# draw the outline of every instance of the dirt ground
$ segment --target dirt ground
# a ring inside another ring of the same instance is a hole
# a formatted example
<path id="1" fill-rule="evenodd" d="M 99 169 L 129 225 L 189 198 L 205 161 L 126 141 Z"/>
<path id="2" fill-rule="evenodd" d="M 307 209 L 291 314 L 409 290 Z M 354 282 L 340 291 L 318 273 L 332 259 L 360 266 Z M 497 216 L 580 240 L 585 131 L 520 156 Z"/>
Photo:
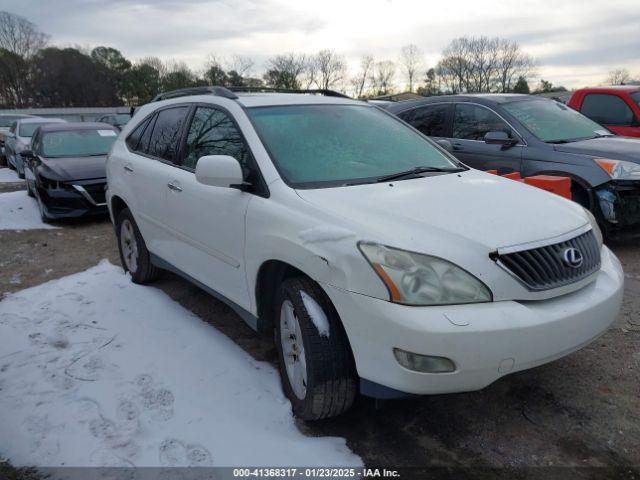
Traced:
<path id="1" fill-rule="evenodd" d="M 429 478 L 607 478 L 640 479 L 640 246 L 637 241 L 610 245 L 624 265 L 626 276 L 624 306 L 616 322 L 604 336 L 582 350 L 545 366 L 507 376 L 480 392 L 423 397 L 380 404 L 362 397 L 351 411 L 339 418 L 316 423 L 299 423 L 301 430 L 310 435 L 336 435 L 345 437 L 351 449 L 362 457 L 367 466 L 437 468 L 429 472 Z M 119 265 L 114 232 L 107 218 L 58 224 L 57 230 L 0 231 L 0 296 L 89 268 L 104 258 Z M 259 338 L 225 305 L 172 274 L 164 273 L 155 285 L 233 340 L 258 360 L 275 362 L 275 350 L 268 340 Z M 427 478 L 416 470 L 408 470 L 404 478 Z M 5 185 L 0 190 L 19 188 Z"/>

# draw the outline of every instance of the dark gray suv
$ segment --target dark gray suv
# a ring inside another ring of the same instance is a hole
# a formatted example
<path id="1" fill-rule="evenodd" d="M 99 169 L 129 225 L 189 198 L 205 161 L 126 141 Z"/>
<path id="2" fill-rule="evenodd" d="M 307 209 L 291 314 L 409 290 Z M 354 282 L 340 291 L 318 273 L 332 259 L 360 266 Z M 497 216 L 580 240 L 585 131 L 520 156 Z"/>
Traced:
<path id="1" fill-rule="evenodd" d="M 610 238 L 640 233 L 640 140 L 618 136 L 574 110 L 556 101 L 534 96 L 511 94 L 479 94 L 434 97 L 385 105 L 386 109 L 451 151 L 459 160 L 476 169 L 485 170 L 496 169 L 500 174 L 519 172 L 524 176 L 544 174 L 567 176 L 572 179 L 573 199 L 592 211 Z"/>

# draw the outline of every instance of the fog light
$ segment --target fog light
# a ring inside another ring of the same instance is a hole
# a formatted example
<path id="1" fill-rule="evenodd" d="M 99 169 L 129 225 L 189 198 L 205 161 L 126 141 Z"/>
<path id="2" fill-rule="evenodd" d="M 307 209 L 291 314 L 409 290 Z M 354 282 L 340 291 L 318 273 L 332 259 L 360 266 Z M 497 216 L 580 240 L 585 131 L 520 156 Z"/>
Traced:
<path id="1" fill-rule="evenodd" d="M 422 355 L 409 352 L 396 348 L 393 351 L 397 361 L 406 368 L 414 371 L 428 373 L 443 373 L 455 371 L 455 365 L 452 360 L 444 357 Z"/>

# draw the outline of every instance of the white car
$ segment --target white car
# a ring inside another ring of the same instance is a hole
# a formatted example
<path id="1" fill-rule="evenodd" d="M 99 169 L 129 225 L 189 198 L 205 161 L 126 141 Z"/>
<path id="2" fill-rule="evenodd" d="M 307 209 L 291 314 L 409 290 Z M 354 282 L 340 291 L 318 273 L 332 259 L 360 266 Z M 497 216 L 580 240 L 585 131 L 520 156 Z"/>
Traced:
<path id="1" fill-rule="evenodd" d="M 27 118 L 19 118 L 12 124 L 7 134 L 5 134 L 5 154 L 8 166 L 16 170 L 20 178 L 24 178 L 25 171 L 24 166 L 24 160 L 21 154 L 22 152 L 30 149 L 31 139 L 37 128 L 43 125 L 53 123 L 66 123 L 64 119 L 36 117 L 29 117 Z"/>
<path id="2" fill-rule="evenodd" d="M 546 363 L 583 347 L 608 329 L 620 309 L 624 277 L 619 261 L 605 245 L 594 218 L 581 206 L 542 190 L 468 168 L 413 128 L 370 104 L 336 96 L 267 93 L 237 94 L 218 86 L 170 94 L 140 108 L 114 144 L 107 161 L 107 201 L 117 234 L 123 266 L 136 284 L 150 282 L 162 268 L 175 272 L 226 302 L 257 331 L 274 336 L 278 351 L 283 387 L 298 417 L 314 420 L 339 414 L 350 407 L 357 393 L 380 398 L 479 390 L 506 374 Z"/>

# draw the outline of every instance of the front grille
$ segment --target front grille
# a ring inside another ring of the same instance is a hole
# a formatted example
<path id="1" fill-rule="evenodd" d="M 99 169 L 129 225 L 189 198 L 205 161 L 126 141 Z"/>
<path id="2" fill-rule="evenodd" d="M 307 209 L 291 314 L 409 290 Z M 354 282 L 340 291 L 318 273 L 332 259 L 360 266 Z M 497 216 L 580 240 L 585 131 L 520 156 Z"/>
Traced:
<path id="1" fill-rule="evenodd" d="M 105 203 L 105 183 L 99 183 L 93 184 L 82 185 L 87 192 L 93 199 L 96 204 L 101 204 Z"/>
<path id="2" fill-rule="evenodd" d="M 591 275 L 600 269 L 601 261 L 599 246 L 595 234 L 590 230 L 571 239 L 554 244 L 532 249 L 503 254 L 494 254 L 492 258 L 500 265 L 507 270 L 523 283 L 528 289 L 537 291 L 551 289 L 577 282 Z M 570 266 L 568 261 L 564 258 L 567 249 L 576 249 L 582 256 L 582 264 L 578 267 Z"/>

